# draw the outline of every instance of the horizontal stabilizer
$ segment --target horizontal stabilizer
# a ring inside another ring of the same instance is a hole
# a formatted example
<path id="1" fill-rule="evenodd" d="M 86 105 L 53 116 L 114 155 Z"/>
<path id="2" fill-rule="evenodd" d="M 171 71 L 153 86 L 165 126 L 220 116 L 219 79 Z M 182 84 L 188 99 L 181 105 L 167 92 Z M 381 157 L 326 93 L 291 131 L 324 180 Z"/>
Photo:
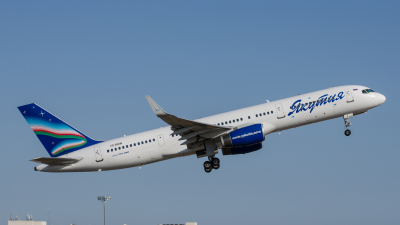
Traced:
<path id="1" fill-rule="evenodd" d="M 39 158 L 32 159 L 29 161 L 38 162 L 36 163 L 41 163 L 49 165 L 61 165 L 72 164 L 76 163 L 81 160 L 83 159 L 81 158 L 59 158 L 45 157 L 41 157 Z"/>

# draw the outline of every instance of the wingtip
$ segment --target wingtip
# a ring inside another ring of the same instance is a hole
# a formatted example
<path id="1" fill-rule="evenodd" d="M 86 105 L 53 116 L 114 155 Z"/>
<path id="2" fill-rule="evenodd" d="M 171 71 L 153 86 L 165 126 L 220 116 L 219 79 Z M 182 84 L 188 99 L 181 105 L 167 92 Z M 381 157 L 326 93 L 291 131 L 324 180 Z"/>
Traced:
<path id="1" fill-rule="evenodd" d="M 150 96 L 146 95 L 146 99 L 147 99 L 150 105 L 150 106 L 156 115 L 158 116 L 162 115 L 166 115 L 167 113 L 153 100 Z"/>

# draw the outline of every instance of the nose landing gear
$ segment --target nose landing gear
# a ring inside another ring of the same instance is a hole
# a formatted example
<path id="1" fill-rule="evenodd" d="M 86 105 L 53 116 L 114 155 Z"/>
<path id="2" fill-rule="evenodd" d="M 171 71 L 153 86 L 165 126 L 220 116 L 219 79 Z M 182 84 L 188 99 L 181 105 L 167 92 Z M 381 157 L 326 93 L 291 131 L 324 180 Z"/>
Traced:
<path id="1" fill-rule="evenodd" d="M 350 114 L 347 114 L 343 116 L 345 124 L 345 129 L 346 129 L 344 133 L 346 136 L 350 136 L 351 134 L 351 133 L 350 129 L 347 128 L 351 126 L 351 123 L 349 123 L 349 119 L 353 117 L 353 113 Z"/>

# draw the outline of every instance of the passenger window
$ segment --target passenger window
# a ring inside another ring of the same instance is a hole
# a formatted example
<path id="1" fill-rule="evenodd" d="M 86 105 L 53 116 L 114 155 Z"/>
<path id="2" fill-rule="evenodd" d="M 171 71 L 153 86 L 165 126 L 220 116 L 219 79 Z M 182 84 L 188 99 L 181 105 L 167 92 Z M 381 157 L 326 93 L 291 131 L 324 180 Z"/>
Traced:
<path id="1" fill-rule="evenodd" d="M 216 124 L 219 126 L 220 124 L 221 123 Z"/>
<path id="2" fill-rule="evenodd" d="M 121 150 L 121 147 L 118 147 L 119 150 Z"/>
<path id="3" fill-rule="evenodd" d="M 134 143 L 134 146 L 136 146 L 136 143 Z"/>
<path id="4" fill-rule="evenodd" d="M 113 149 L 111 149 L 111 152 L 113 152 Z"/>
<path id="5" fill-rule="evenodd" d="M 314 105 L 316 102 L 317 101 L 313 101 Z"/>
<path id="6" fill-rule="evenodd" d="M 132 147 L 132 144 L 130 144 L 130 147 Z"/>
<path id="7" fill-rule="evenodd" d="M 257 117 L 258 117 L 258 114 L 254 115 Z"/>
<path id="8" fill-rule="evenodd" d="M 225 123 L 226 124 L 227 124 L 226 120 Z"/>
<path id="9" fill-rule="evenodd" d="M 239 119 L 237 119 L 237 122 L 239 122 Z"/>
<path id="10" fill-rule="evenodd" d="M 109 152 L 109 150 L 106 151 Z"/>
<path id="11" fill-rule="evenodd" d="M 242 117 L 241 120 L 242 121 L 243 121 Z"/>
<path id="12" fill-rule="evenodd" d="M 307 104 L 309 103 L 305 103 L 305 106 L 309 105 Z"/>
<path id="13" fill-rule="evenodd" d="M 231 121 L 228 122 L 231 123 Z"/>
<path id="14" fill-rule="evenodd" d="M 138 145 L 140 145 L 140 142 L 138 142 Z"/>
<path id="15" fill-rule="evenodd" d="M 273 114 L 273 111 L 271 111 L 271 114 Z"/>
<path id="16" fill-rule="evenodd" d="M 126 149 L 127 148 L 130 146 L 126 145 Z"/>
<path id="17" fill-rule="evenodd" d="M 155 139 L 152 140 L 155 141 Z"/>
<path id="18" fill-rule="evenodd" d="M 151 139 L 148 141 L 151 142 Z"/>
<path id="19" fill-rule="evenodd" d="M 142 144 L 144 144 L 143 140 L 141 143 Z"/>
<path id="20" fill-rule="evenodd" d="M 146 139 L 145 143 L 148 143 Z"/>
<path id="21" fill-rule="evenodd" d="M 248 116 L 248 120 L 249 119 L 252 117 Z"/>
<path id="22" fill-rule="evenodd" d="M 261 112 L 259 115 L 262 116 Z"/>
<path id="23" fill-rule="evenodd" d="M 122 146 L 122 149 L 124 149 L 124 146 Z"/>
<path id="24" fill-rule="evenodd" d="M 267 116 L 268 115 L 271 113 L 267 112 Z"/>
<path id="25" fill-rule="evenodd" d="M 235 123 L 235 120 L 232 120 L 233 123 Z"/>
<path id="26" fill-rule="evenodd" d="M 116 151 L 117 151 L 117 148 L 113 149 Z"/>

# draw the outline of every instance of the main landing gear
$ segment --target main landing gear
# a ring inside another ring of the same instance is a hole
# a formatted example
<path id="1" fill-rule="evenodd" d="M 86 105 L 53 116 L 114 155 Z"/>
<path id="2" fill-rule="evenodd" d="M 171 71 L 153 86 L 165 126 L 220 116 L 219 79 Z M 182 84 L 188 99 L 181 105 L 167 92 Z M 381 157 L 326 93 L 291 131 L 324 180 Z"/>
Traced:
<path id="1" fill-rule="evenodd" d="M 211 169 L 219 169 L 220 167 L 220 160 L 218 158 L 210 157 L 209 155 L 209 161 L 205 161 L 203 165 L 204 165 L 204 168 L 205 172 L 209 173 L 213 170 Z"/>
<path id="2" fill-rule="evenodd" d="M 350 114 L 347 114 L 343 116 L 345 124 L 345 129 L 346 129 L 344 133 L 346 136 L 350 136 L 351 134 L 351 133 L 350 129 L 347 128 L 351 126 L 351 123 L 349 123 L 349 119 L 353 117 L 353 113 Z"/>

